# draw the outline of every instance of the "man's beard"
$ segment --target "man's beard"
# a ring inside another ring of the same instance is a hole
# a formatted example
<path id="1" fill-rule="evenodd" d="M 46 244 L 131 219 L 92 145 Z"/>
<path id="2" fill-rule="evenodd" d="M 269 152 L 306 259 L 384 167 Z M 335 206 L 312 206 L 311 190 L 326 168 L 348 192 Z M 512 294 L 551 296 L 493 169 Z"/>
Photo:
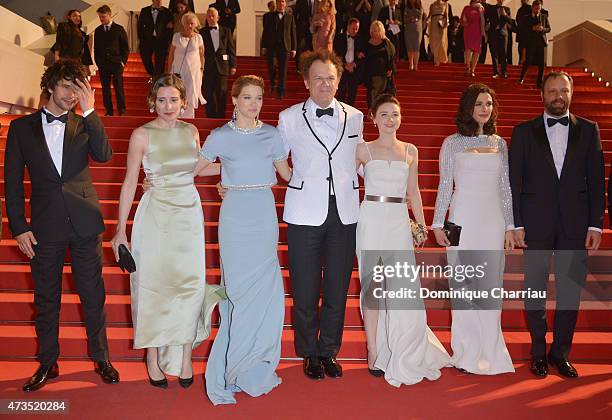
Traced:
<path id="1" fill-rule="evenodd" d="M 564 106 L 560 107 L 559 107 L 554 104 L 553 102 L 549 102 L 545 103 L 545 108 L 548 114 L 552 116 L 561 116 L 566 113 L 569 107 L 569 106 L 568 102 L 562 101 Z"/>

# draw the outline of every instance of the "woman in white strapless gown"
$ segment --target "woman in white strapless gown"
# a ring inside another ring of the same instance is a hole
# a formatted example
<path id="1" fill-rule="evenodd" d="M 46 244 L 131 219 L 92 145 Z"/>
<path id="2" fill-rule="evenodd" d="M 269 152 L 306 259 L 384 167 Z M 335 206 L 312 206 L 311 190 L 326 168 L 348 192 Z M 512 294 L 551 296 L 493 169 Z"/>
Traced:
<path id="1" fill-rule="evenodd" d="M 409 300 L 381 299 L 373 296 L 373 288 L 380 286 L 372 279 L 372 264 L 363 260 L 382 259 L 384 264 L 393 264 L 396 258 L 416 267 L 413 241 L 406 198 L 410 199 L 416 221 L 424 226 L 424 217 L 418 182 L 418 153 L 415 146 L 397 140 L 396 132 L 401 122 L 400 106 L 396 98 L 390 95 L 381 95 L 372 105 L 372 112 L 380 133 L 379 139 L 357 146 L 357 166 L 363 164 L 365 169 L 365 198 L 361 205 L 357 228 L 357 242 L 356 251 L 359 262 L 361 285 L 361 305 L 367 339 L 369 372 L 375 376 L 384 376 L 389 384 L 398 387 L 402 384 L 415 384 L 426 378 L 430 380 L 438 379 L 441 374 L 440 369 L 449 364 L 450 357 L 440 342 L 427 325 L 426 313 L 421 300 L 418 296 Z M 418 290 L 420 283 L 418 276 L 410 286 L 395 278 L 385 279 L 384 288 L 388 290 L 397 290 L 405 286 Z M 372 255 L 372 251 L 384 251 L 379 254 Z M 361 251 L 370 251 L 369 255 Z"/>
<path id="2" fill-rule="evenodd" d="M 432 228 L 439 244 L 446 247 L 449 265 L 484 265 L 484 276 L 473 282 L 455 282 L 449 278 L 450 287 L 457 289 L 471 285 L 473 290 L 490 290 L 502 286 L 505 258 L 504 249 L 514 248 L 512 200 L 508 177 L 508 157 L 506 142 L 496 134 L 497 103 L 494 92 L 484 84 L 472 84 L 463 93 L 457 123 L 459 132 L 445 139 L 440 152 L 440 179 Z M 453 366 L 465 372 L 490 375 L 515 371 L 503 337 L 501 326 L 501 300 L 495 301 L 489 298 L 485 301 L 468 302 L 453 298 L 451 341 Z M 462 227 L 459 246 L 451 246 L 441 229 L 450 203 L 448 220 Z M 469 309 L 475 303 L 486 309 Z"/>

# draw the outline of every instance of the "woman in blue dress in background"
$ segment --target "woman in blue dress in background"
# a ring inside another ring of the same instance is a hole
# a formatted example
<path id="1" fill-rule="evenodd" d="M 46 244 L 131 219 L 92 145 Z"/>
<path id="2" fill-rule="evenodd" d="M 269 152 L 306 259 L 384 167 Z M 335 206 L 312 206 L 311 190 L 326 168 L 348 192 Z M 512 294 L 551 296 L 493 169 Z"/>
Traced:
<path id="1" fill-rule="evenodd" d="M 277 129 L 258 120 L 263 101 L 264 83 L 260 77 L 249 75 L 240 77 L 232 85 L 232 98 L 235 108 L 232 120 L 209 135 L 200 153 L 205 161 L 198 170 L 204 169 L 207 162 L 213 162 L 219 157 L 222 166 L 221 181 L 226 191 L 219 215 L 219 240 L 222 269 L 222 284 L 226 287 L 227 299 L 220 304 L 220 326 L 209 357 L 205 374 L 207 395 L 214 405 L 236 403 L 234 393 L 243 391 L 254 397 L 266 394 L 282 382 L 275 372 L 280 356 L 284 311 L 284 291 L 277 251 L 278 237 L 278 221 L 274 197 L 271 188 L 277 182 L 276 171 L 287 181 L 291 175 L 286 153 Z"/>

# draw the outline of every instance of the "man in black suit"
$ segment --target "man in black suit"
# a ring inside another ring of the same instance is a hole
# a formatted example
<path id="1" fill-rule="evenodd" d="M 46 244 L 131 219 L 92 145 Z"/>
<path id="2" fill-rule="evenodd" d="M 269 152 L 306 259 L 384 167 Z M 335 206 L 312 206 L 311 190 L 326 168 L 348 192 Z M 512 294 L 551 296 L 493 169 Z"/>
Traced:
<path id="1" fill-rule="evenodd" d="M 334 51 L 338 57 L 342 59 L 344 70 L 342 73 L 338 89 L 338 100 L 353 106 L 355 100 L 358 87 L 363 73 L 361 67 L 362 60 L 365 56 L 365 42 L 359 35 L 360 21 L 356 18 L 351 18 L 348 23 L 346 33 L 337 34 L 334 40 Z"/>
<path id="2" fill-rule="evenodd" d="M 316 12 L 316 7 L 317 3 L 316 0 L 297 0 L 293 10 L 293 14 L 295 19 L 296 25 L 297 46 L 296 63 L 296 67 L 299 73 L 300 65 L 300 55 L 304 52 L 312 49 L 312 35 L 310 31 L 310 21 Z"/>
<path id="3" fill-rule="evenodd" d="M 212 118 L 225 118 L 225 108 L 227 100 L 227 79 L 229 75 L 234 75 L 236 71 L 236 60 L 234 40 L 230 30 L 227 28 L 219 25 L 219 15 L 217 9 L 210 7 L 207 12 L 207 25 L 203 30 L 201 34 L 204 41 L 205 58 L 204 79 L 202 88 L 204 91 L 204 96 L 207 102 L 206 107 L 207 117 Z"/>
<path id="4" fill-rule="evenodd" d="M 39 342 L 38 359 L 41 365 L 23 387 L 23 391 L 34 391 L 44 386 L 47 381 L 60 375 L 57 360 L 59 356 L 59 318 L 63 264 L 67 248 L 71 252 L 73 279 L 83 307 L 87 332 L 89 356 L 96 362 L 95 370 L 107 384 L 119 382 L 119 375 L 109 361 L 104 308 L 105 294 L 102 272 L 102 244 L 100 235 L 104 230 L 104 223 L 88 166 L 90 158 L 98 162 L 106 162 L 111 158 L 112 152 L 103 124 L 94 109 L 94 94 L 87 80 L 84 68 L 76 61 L 58 61 L 46 70 L 41 81 L 41 87 L 51 95 L 47 106 L 39 111 L 12 121 L 9 130 L 5 155 L 4 170 L 6 205 L 10 228 L 20 250 L 29 258 L 34 285 L 35 326 Z M 24 190 L 24 170 L 27 166 L 32 191 L 30 199 L 31 217 L 29 224 L 26 218 Z M 77 115 L 70 110 L 79 102 L 84 116 Z"/>
<path id="5" fill-rule="evenodd" d="M 379 15 L 378 20 L 382 22 L 385 28 L 386 36 L 393 44 L 395 48 L 396 54 L 399 54 L 400 48 L 400 33 L 402 26 L 402 13 L 399 6 L 397 4 L 399 0 L 389 0 L 389 6 L 381 8 Z"/>
<path id="6" fill-rule="evenodd" d="M 106 5 L 102 5 L 97 11 L 101 24 L 94 30 L 94 55 L 97 66 L 99 70 L 103 93 L 103 100 L 107 116 L 113 116 L 113 106 L 110 86 L 112 81 L 115 91 L 116 99 L 119 115 L 124 115 L 126 110 L 123 86 L 123 71 L 129 56 L 129 47 L 126 32 L 122 26 L 111 21 L 111 9 Z"/>
<path id="7" fill-rule="evenodd" d="M 538 73 L 536 87 L 541 88 L 545 62 L 545 50 L 548 43 L 546 34 L 551 31 L 547 15 L 541 12 L 542 8 L 541 4 L 539 0 L 535 0 L 532 4 L 532 12 L 529 16 L 525 17 L 525 25 L 527 29 L 525 36 L 526 58 L 523 64 L 519 80 L 520 85 L 524 83 L 524 78 L 529 66 L 535 64 L 538 66 Z"/>
<path id="8" fill-rule="evenodd" d="M 499 77 L 499 67 L 501 67 L 501 76 L 507 79 L 507 54 L 508 38 L 511 34 L 513 23 L 510 8 L 503 5 L 504 0 L 497 0 L 497 5 L 488 7 L 485 11 L 485 17 L 488 29 L 488 38 L 489 46 L 492 58 L 493 78 Z"/>
<path id="9" fill-rule="evenodd" d="M 565 377 L 577 377 L 578 373 L 568 360 L 580 302 L 581 291 L 585 283 L 587 272 L 587 250 L 597 250 L 601 241 L 605 203 L 603 153 L 597 124 L 569 113 L 573 86 L 572 78 L 566 72 L 550 72 L 543 81 L 542 94 L 545 109 L 543 115 L 519 125 L 513 130 L 509 158 L 516 241 L 524 249 L 525 277 L 524 289 L 528 291 L 546 291 L 550 269 L 551 256 L 555 255 L 554 265 L 556 288 L 556 304 L 553 341 L 547 356 L 546 351 L 546 298 L 525 298 L 525 306 L 532 342 L 530 370 L 538 377 L 547 376 L 549 362 Z"/>
<path id="10" fill-rule="evenodd" d="M 209 7 L 213 7 L 218 11 L 219 15 L 219 24 L 224 27 L 228 28 L 231 32 L 233 37 L 233 32 L 235 31 L 237 19 L 236 15 L 240 13 L 241 9 L 240 10 L 239 0 L 216 0 L 215 2 L 210 4 Z"/>
<path id="11" fill-rule="evenodd" d="M 168 8 L 161 6 L 161 0 L 152 0 L 152 5 L 142 8 L 138 17 L 137 28 L 139 43 L 140 54 L 146 70 L 152 78 L 164 73 L 165 69 L 165 63 L 173 33 L 173 14 Z M 153 64 L 153 55 L 155 55 L 155 64 Z"/>
<path id="12" fill-rule="evenodd" d="M 284 98 L 286 85 L 286 77 L 289 57 L 295 57 L 297 48 L 296 29 L 294 16 L 286 12 L 286 0 L 276 0 L 276 11 L 266 13 L 263 18 L 263 31 L 261 39 L 261 46 L 262 54 L 266 55 L 267 59 L 272 92 L 276 89 L 276 81 L 275 60 L 277 61 L 279 72 L 279 81 L 277 93 L 279 99 Z"/>

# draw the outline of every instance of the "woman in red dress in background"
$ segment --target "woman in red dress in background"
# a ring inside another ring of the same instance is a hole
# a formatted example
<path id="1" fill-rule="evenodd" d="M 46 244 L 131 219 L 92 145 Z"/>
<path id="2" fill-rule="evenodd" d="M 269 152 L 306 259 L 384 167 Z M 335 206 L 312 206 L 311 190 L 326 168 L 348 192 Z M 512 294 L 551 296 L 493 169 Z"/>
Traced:
<path id="1" fill-rule="evenodd" d="M 465 75 L 475 77 L 475 68 L 481 52 L 481 44 L 483 35 L 486 39 L 484 12 L 484 8 L 478 0 L 471 0 L 469 5 L 464 7 L 461 16 L 461 22 L 464 29 L 463 33 L 465 48 L 464 52 L 466 67 Z"/>

